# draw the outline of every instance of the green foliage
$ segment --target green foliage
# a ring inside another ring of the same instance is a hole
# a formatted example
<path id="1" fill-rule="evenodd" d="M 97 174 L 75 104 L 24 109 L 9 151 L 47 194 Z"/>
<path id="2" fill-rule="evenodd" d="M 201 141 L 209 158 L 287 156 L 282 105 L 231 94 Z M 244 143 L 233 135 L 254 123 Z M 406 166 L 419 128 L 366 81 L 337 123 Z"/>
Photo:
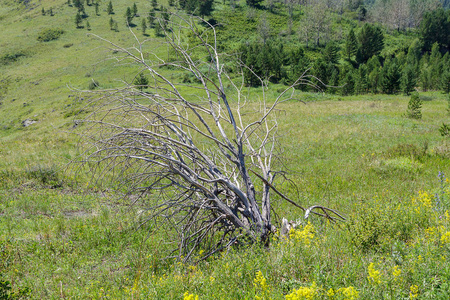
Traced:
<path id="1" fill-rule="evenodd" d="M 450 67 L 449 67 L 442 73 L 440 83 L 440 88 L 446 93 L 450 93 Z"/>
<path id="2" fill-rule="evenodd" d="M 91 90 L 97 89 L 100 85 L 98 81 L 95 80 L 91 80 L 88 86 L 88 89 Z"/>
<path id="3" fill-rule="evenodd" d="M 26 173 L 27 178 L 37 181 L 35 182 L 44 186 L 49 186 L 53 188 L 62 187 L 62 182 L 57 171 L 55 166 L 35 165 L 37 166 L 31 166 L 27 168 Z"/>
<path id="4" fill-rule="evenodd" d="M 447 105 L 448 103 L 447 108 L 447 114 L 450 115 L 450 94 L 449 92 L 447 99 Z"/>
<path id="5" fill-rule="evenodd" d="M 126 20 L 126 24 L 128 25 L 132 24 L 132 21 L 134 17 L 133 13 L 130 7 L 127 7 L 125 15 Z"/>
<path id="6" fill-rule="evenodd" d="M 37 40 L 41 42 L 48 42 L 53 40 L 57 40 L 64 32 L 62 29 L 56 28 L 50 28 L 40 31 L 38 34 Z"/>
<path id="7" fill-rule="evenodd" d="M 441 127 L 440 126 L 439 131 L 441 135 L 441 136 L 445 137 L 446 136 L 450 136 L 450 125 L 448 124 L 443 123 Z"/>
<path id="8" fill-rule="evenodd" d="M 403 68 L 403 71 L 401 79 L 401 88 L 403 92 L 406 95 L 410 95 L 412 91 L 413 92 L 415 87 L 417 83 L 417 72 L 415 67 L 411 65 L 407 65 L 407 66 Z"/>
<path id="9" fill-rule="evenodd" d="M 328 62 L 335 65 L 338 64 L 340 58 L 339 51 L 340 50 L 338 45 L 337 44 L 333 42 L 328 42 L 323 52 L 323 58 Z"/>
<path id="10" fill-rule="evenodd" d="M 20 57 L 24 57 L 26 56 L 24 52 L 18 52 L 14 53 L 4 54 L 4 55 L 0 57 L 0 65 L 7 65 L 11 63 L 16 62 Z"/>
<path id="11" fill-rule="evenodd" d="M 141 25 L 142 31 L 144 35 L 146 34 L 147 26 L 146 20 L 144 17 L 141 22 Z"/>
<path id="12" fill-rule="evenodd" d="M 75 22 L 76 28 L 81 28 L 81 24 L 83 19 L 82 18 L 81 14 L 78 12 L 75 17 Z"/>
<path id="13" fill-rule="evenodd" d="M 384 37 L 381 28 L 377 26 L 366 23 L 362 28 L 358 36 L 359 46 L 357 53 L 357 61 L 360 63 L 364 63 L 368 61 L 372 56 L 380 54 L 384 47 Z"/>
<path id="14" fill-rule="evenodd" d="M 417 92 L 412 94 L 408 103 L 407 113 L 406 114 L 408 118 L 416 119 L 420 119 L 422 118 L 422 114 L 421 110 L 422 106 L 422 101 L 419 96 L 419 94 Z"/>
<path id="15" fill-rule="evenodd" d="M 142 72 L 135 78 L 134 83 L 139 90 L 142 91 L 144 89 L 146 89 L 149 82 L 148 78 Z"/>
<path id="16" fill-rule="evenodd" d="M 392 94 L 397 93 L 400 87 L 400 83 L 401 77 L 400 67 L 396 59 L 389 59 L 385 61 L 385 63 L 380 74 L 380 83 L 382 92 L 388 94 Z"/>
<path id="17" fill-rule="evenodd" d="M 98 0 L 94 3 L 95 9 L 95 13 L 98 17 L 99 13 L 99 7 L 100 3 L 99 5 L 99 0 Z"/>
<path id="18" fill-rule="evenodd" d="M 107 6 L 107 14 L 109 15 L 114 14 L 114 11 L 113 6 L 111 1 L 110 0 Z"/>
<path id="19" fill-rule="evenodd" d="M 423 49 L 426 51 L 430 51 L 434 43 L 438 43 L 441 47 L 447 51 L 450 51 L 450 11 L 441 8 L 436 10 L 425 13 L 422 20 L 420 24 L 419 30 L 420 38 L 423 44 Z"/>
<path id="20" fill-rule="evenodd" d="M 157 0 L 151 0 L 151 4 L 153 8 L 154 11 L 158 6 L 158 4 Z M 180 1 L 180 6 L 181 4 L 181 3 L 184 1 Z"/>
<path id="21" fill-rule="evenodd" d="M 249 86 L 261 86 L 261 80 L 269 80 L 273 82 L 277 82 L 283 78 L 284 76 L 282 65 L 287 55 L 284 51 L 282 43 L 278 41 L 271 41 L 264 44 L 256 42 L 241 45 L 241 60 L 251 69 L 244 68 L 244 78 Z"/>
<path id="22" fill-rule="evenodd" d="M 29 297 L 31 292 L 32 291 L 28 288 L 24 288 L 19 290 L 20 291 L 13 292 L 12 289 L 10 281 L 3 279 L 2 273 L 0 273 L 0 300 L 14 300 L 25 299 Z"/>
<path id="23" fill-rule="evenodd" d="M 259 7 L 261 2 L 263 1 L 261 0 L 246 0 L 246 3 L 248 7 L 250 7 L 254 8 Z"/>
<path id="24" fill-rule="evenodd" d="M 358 47 L 358 42 L 355 34 L 353 28 L 351 28 L 345 40 L 344 49 L 343 47 L 344 55 L 348 60 L 351 60 L 354 55 L 356 54 Z"/>
<path id="25" fill-rule="evenodd" d="M 111 17 L 109 20 L 109 24 L 110 30 L 114 30 L 114 28 L 115 22 L 113 18 Z"/>
<path id="26" fill-rule="evenodd" d="M 133 3 L 132 9 L 132 13 L 134 17 L 136 17 L 138 13 L 138 9 L 136 3 Z"/>
<path id="27" fill-rule="evenodd" d="M 147 18 L 148 22 L 148 26 L 151 28 L 155 27 L 155 11 L 153 10 L 152 9 L 149 13 Z"/>
<path id="28" fill-rule="evenodd" d="M 342 72 L 343 75 L 340 80 L 339 85 L 341 88 L 341 95 L 345 96 L 353 94 L 355 89 L 355 82 L 354 73 L 353 69 L 349 68 L 346 69 L 346 70 Z"/>

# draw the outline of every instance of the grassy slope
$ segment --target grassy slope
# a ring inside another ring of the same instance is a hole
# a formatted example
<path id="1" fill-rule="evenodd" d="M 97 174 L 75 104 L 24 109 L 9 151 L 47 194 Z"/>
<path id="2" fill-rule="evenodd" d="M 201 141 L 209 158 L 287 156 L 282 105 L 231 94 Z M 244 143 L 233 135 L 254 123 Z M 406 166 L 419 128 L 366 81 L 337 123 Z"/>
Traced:
<path id="1" fill-rule="evenodd" d="M 449 272 L 439 257 L 448 257 L 448 247 L 440 248 L 439 234 L 434 238 L 423 229 L 440 225 L 448 230 L 448 223 L 441 224 L 430 211 L 428 223 L 415 227 L 420 218 L 412 212 L 405 213 L 388 206 L 394 203 L 404 203 L 405 208 L 411 206 L 409 199 L 419 190 L 437 191 L 439 186 L 437 179 L 438 170 L 450 174 L 449 144 L 436 130 L 448 117 L 445 111 L 447 104 L 442 94 L 427 93 L 432 100 L 424 103 L 423 120 L 415 121 L 403 117 L 408 98 L 401 96 L 361 96 L 342 99 L 314 94 L 301 94 L 301 98 L 309 101 L 306 105 L 294 101 L 283 104 L 279 112 L 281 143 L 299 193 L 287 185 L 283 189 L 304 204 L 326 204 L 358 219 L 355 214 L 363 209 L 380 220 L 361 231 L 380 230 L 380 245 L 362 249 L 360 240 L 351 243 L 352 232 L 359 232 L 358 224 L 349 231 L 317 224 L 316 242 L 308 248 L 301 239 L 292 248 L 274 248 L 270 253 L 260 249 L 234 254 L 198 266 L 166 265 L 158 261 L 165 249 L 162 237 L 157 235 L 145 241 L 146 232 L 133 232 L 133 214 L 127 214 L 128 208 L 120 203 L 111 203 L 100 191 L 80 186 L 76 191 L 66 184 L 61 188 L 51 189 L 64 175 L 58 171 L 56 177 L 52 172 L 61 168 L 75 155 L 75 135 L 65 132 L 71 127 L 70 118 L 64 118 L 76 107 L 73 96 L 86 97 L 70 89 L 86 89 L 92 77 L 98 80 L 102 87 L 114 87 L 118 78 L 130 80 L 137 69 L 134 65 L 112 68 L 112 63 L 95 64 L 106 56 L 101 43 L 86 36 L 87 29 L 76 29 L 73 20 L 76 9 L 67 7 L 64 1 L 42 0 L 42 5 L 30 10 L 16 9 L 12 1 L 0 3 L 0 25 L 2 29 L 0 55 L 21 52 L 27 54 L 16 62 L 0 67 L 0 80 L 8 81 L 8 91 L 3 93 L 0 109 L 0 179 L 0 251 L 2 262 L 0 270 L 16 289 L 30 287 L 33 298 L 100 298 L 108 294 L 114 298 L 140 297 L 179 298 L 187 290 L 201 295 L 205 299 L 243 298 L 266 293 L 262 287 L 252 285 L 256 270 L 262 270 L 270 286 L 270 296 L 275 299 L 300 286 L 310 286 L 314 280 L 325 289 L 354 286 L 360 291 L 360 297 L 370 299 L 374 292 L 383 292 L 383 286 L 373 286 L 366 279 L 368 261 L 380 261 L 380 270 L 389 278 L 395 259 L 388 245 L 400 244 L 405 258 L 403 283 L 395 285 L 396 298 L 407 297 L 411 285 L 419 283 L 422 294 L 434 287 L 433 279 L 441 285 Z M 120 33 L 110 32 L 104 2 L 101 7 L 101 16 L 94 16 L 94 7 L 87 7 L 92 32 L 125 45 L 133 45 L 133 38 L 123 24 L 123 13 L 129 2 L 115 0 L 114 5 Z M 407 238 L 394 238 L 382 230 L 386 223 L 403 215 L 411 216 Z M 66 31 L 59 40 L 46 43 L 36 41 L 39 30 L 55 26 L 61 27 Z M 417 150 L 426 149 L 425 153 L 415 155 L 394 148 L 411 143 Z M 298 212 L 283 205 L 284 216 L 298 218 Z M 55 16 L 41 16 L 41 6 L 54 9 Z M 38 120 L 36 124 L 23 129 L 21 122 L 28 118 Z M 416 263 L 418 255 L 429 253 L 424 262 Z M 147 5 L 147 1 L 136 1 L 140 10 Z M 275 86 L 271 89 L 270 96 L 275 95 Z"/>

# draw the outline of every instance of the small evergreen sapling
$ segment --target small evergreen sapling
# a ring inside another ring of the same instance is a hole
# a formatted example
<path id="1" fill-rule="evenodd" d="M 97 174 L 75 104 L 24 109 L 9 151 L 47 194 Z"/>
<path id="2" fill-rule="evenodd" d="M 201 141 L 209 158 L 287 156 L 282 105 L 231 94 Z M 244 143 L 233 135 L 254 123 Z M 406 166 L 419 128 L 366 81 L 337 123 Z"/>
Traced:
<path id="1" fill-rule="evenodd" d="M 95 13 L 98 17 L 99 13 L 99 3 L 97 0 L 94 4 L 95 8 Z"/>
<path id="2" fill-rule="evenodd" d="M 132 23 L 132 21 L 134 16 L 130 7 L 127 7 L 125 16 L 126 18 L 127 25 L 133 24 Z"/>
<path id="3" fill-rule="evenodd" d="M 143 34 L 145 35 L 146 33 L 147 26 L 145 18 L 143 18 L 141 24 Z"/>
<path id="4" fill-rule="evenodd" d="M 422 106 L 422 101 L 420 98 L 418 93 L 417 92 L 412 94 L 410 100 L 408 104 L 407 113 L 407 117 L 409 118 L 416 119 L 420 119 L 422 118 L 422 114 L 421 110 Z"/>
<path id="5" fill-rule="evenodd" d="M 134 3 L 132 9 L 132 13 L 134 17 L 138 17 L 137 16 L 138 11 L 136 3 Z"/>
<path id="6" fill-rule="evenodd" d="M 82 17 L 78 11 L 75 17 L 75 20 L 76 28 L 80 28 L 80 26 L 82 22 Z"/>
<path id="7" fill-rule="evenodd" d="M 107 6 L 107 14 L 109 15 L 114 14 L 113 6 L 111 1 L 110 0 Z"/>
<path id="8" fill-rule="evenodd" d="M 146 88 L 149 82 L 149 81 L 146 76 L 142 73 L 139 73 L 139 74 L 134 81 L 134 84 L 137 86 L 135 87 L 141 91 Z"/>
<path id="9" fill-rule="evenodd" d="M 115 29 L 114 28 L 115 21 L 114 21 L 112 17 L 111 17 L 109 21 L 109 25 L 111 30 Z"/>

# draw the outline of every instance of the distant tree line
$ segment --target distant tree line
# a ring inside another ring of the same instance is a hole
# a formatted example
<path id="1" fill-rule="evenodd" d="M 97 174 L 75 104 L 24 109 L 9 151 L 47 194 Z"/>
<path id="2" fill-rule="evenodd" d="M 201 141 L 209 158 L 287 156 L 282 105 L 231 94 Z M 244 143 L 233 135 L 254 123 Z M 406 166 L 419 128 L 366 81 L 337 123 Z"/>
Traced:
<path id="1" fill-rule="evenodd" d="M 257 41 L 244 43 L 239 50 L 241 61 L 250 69 L 244 69 L 248 86 L 255 86 L 260 85 L 260 79 L 265 79 L 275 83 L 291 84 L 302 74 L 306 71 L 318 79 L 316 83 L 328 92 L 346 95 L 373 93 L 380 93 L 393 94 L 402 92 L 408 95 L 418 88 L 424 91 L 431 90 L 442 90 L 448 93 L 450 89 L 450 60 L 449 55 L 450 11 L 439 9 L 425 14 L 419 29 L 419 36 L 408 48 L 393 55 L 381 56 L 381 52 L 384 48 L 384 37 L 382 29 L 378 26 L 366 23 L 357 33 L 352 29 L 348 32 L 343 43 L 329 42 L 318 57 L 314 59 L 306 56 L 303 47 L 296 47 L 292 50 L 284 50 L 284 43 L 280 40 L 270 40 L 266 42 Z M 306 85 L 303 89 L 309 89 Z"/>

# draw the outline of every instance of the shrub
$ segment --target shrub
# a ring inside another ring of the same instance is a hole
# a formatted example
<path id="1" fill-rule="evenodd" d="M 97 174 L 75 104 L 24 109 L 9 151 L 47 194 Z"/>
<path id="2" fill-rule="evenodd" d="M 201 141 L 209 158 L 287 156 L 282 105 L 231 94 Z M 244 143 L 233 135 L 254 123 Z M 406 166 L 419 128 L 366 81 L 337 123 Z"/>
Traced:
<path id="1" fill-rule="evenodd" d="M 441 127 L 439 129 L 440 134 L 445 137 L 446 136 L 450 136 L 450 125 L 448 125 L 444 123 L 443 123 Z"/>
<path id="2" fill-rule="evenodd" d="M 46 42 L 58 39 L 64 32 L 62 29 L 57 28 L 55 29 L 45 29 L 41 31 L 38 35 L 37 40 L 42 42 Z"/>
<path id="3" fill-rule="evenodd" d="M 0 65 L 6 65 L 14 62 L 18 60 L 19 57 L 25 56 L 25 54 L 21 52 L 16 52 L 18 53 L 14 53 L 6 54 L 0 57 Z"/>
<path id="4" fill-rule="evenodd" d="M 422 101 L 420 98 L 418 93 L 413 93 L 408 104 L 407 112 L 407 116 L 408 118 L 417 119 L 421 119 L 422 117 L 421 109 L 422 107 Z"/>

